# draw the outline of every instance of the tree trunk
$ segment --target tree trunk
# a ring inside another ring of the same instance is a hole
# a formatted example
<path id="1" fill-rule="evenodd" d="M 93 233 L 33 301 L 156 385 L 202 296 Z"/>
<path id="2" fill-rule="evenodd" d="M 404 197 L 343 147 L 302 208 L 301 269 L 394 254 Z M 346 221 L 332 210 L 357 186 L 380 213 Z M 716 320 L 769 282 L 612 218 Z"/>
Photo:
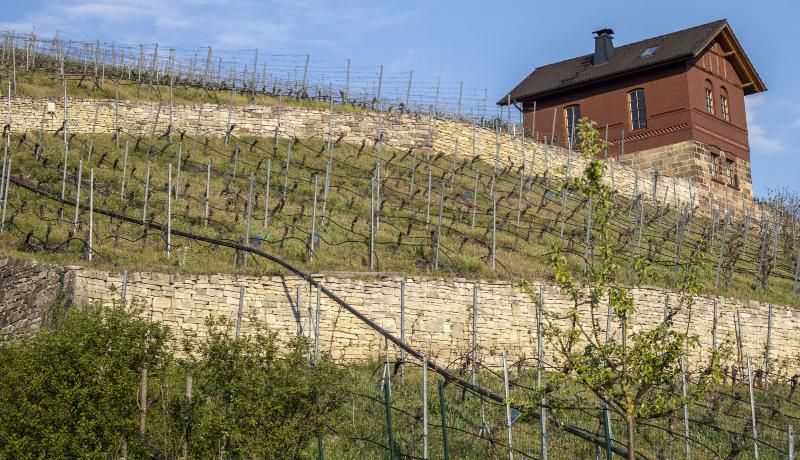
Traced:
<path id="1" fill-rule="evenodd" d="M 627 431 L 627 445 L 628 451 L 627 460 L 636 460 L 636 423 L 633 415 L 626 415 L 625 419 Z"/>

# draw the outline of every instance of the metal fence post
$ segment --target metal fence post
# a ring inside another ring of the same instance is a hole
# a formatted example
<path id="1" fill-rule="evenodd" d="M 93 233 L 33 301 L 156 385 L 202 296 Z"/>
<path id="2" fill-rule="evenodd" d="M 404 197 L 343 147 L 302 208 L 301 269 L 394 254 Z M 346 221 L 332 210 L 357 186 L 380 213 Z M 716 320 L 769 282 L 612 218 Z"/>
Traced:
<path id="1" fill-rule="evenodd" d="M 510 389 L 508 369 L 508 354 L 504 351 L 502 355 L 503 363 L 504 390 L 505 398 L 506 420 L 507 433 L 508 437 L 509 460 L 513 460 L 513 445 L 512 422 L 511 417 L 510 394 Z"/>
<path id="2" fill-rule="evenodd" d="M 392 420 L 391 394 L 389 388 L 388 380 L 386 380 L 383 385 L 384 397 L 385 411 L 386 421 L 387 437 L 388 439 L 390 459 L 395 460 L 395 443 L 393 431 Z"/>
<path id="3" fill-rule="evenodd" d="M 750 401 L 751 411 L 751 416 L 753 436 L 754 449 L 755 459 L 759 460 L 758 438 L 755 403 L 754 399 L 753 382 L 751 364 L 750 356 L 748 354 L 747 358 L 747 362 L 748 380 Z"/>
<path id="4" fill-rule="evenodd" d="M 684 356 L 680 356 L 681 377 L 682 395 L 684 399 L 683 407 L 683 411 L 685 439 L 685 455 L 687 460 L 691 458 L 689 435 L 689 420 L 688 405 L 686 401 L 688 389 L 686 375 L 685 361 Z"/>
<path id="5" fill-rule="evenodd" d="M 245 288 L 244 284 L 240 285 L 239 301 L 238 305 L 237 318 L 235 328 L 235 338 L 238 339 L 240 335 L 241 327 L 241 322 L 243 314 L 244 298 L 245 292 Z"/>
<path id="6" fill-rule="evenodd" d="M 92 262 L 93 256 L 93 219 L 94 197 L 94 171 L 93 167 L 90 171 L 90 179 L 89 202 L 89 217 L 88 240 L 88 260 Z M 7 188 L 5 192 L 7 195 Z"/>
<path id="7" fill-rule="evenodd" d="M 443 446 L 443 454 L 445 460 L 449 460 L 449 449 L 446 412 L 445 389 L 444 383 L 441 379 L 438 382 L 438 388 L 440 407 L 441 426 L 442 430 Z"/>
<path id="8" fill-rule="evenodd" d="M 427 357 L 423 357 L 422 363 L 423 409 L 423 459 L 428 460 L 429 456 L 429 444 L 428 421 L 428 361 Z"/>

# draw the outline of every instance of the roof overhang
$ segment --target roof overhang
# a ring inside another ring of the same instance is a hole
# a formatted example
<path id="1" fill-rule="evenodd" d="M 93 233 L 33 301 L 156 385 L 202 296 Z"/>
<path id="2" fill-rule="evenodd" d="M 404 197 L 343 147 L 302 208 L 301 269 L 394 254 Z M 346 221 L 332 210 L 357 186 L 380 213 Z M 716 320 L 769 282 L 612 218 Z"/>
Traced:
<path id="1" fill-rule="evenodd" d="M 695 53 L 695 58 L 710 45 L 714 40 L 719 39 L 719 42 L 725 52 L 729 54 L 729 58 L 732 65 L 738 76 L 742 82 L 745 95 L 754 94 L 767 91 L 767 87 L 761 78 L 730 27 L 726 22 L 719 32 L 706 43 L 702 50 Z"/>

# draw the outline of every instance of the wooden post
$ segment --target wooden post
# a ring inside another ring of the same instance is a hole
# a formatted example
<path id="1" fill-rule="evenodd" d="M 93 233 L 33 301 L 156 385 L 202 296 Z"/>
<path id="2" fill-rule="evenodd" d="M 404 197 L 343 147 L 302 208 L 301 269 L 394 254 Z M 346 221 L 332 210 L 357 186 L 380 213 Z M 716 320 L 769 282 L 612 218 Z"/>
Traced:
<path id="1" fill-rule="evenodd" d="M 94 171 L 93 167 L 90 171 L 90 179 L 89 202 L 89 217 L 88 240 L 88 260 L 92 262 L 93 256 L 93 219 L 94 197 Z"/>
<path id="2" fill-rule="evenodd" d="M 143 368 L 141 372 L 140 385 L 140 397 L 139 401 L 140 415 L 139 432 L 142 442 L 144 442 L 146 430 L 147 406 L 147 389 L 148 373 L 147 368 Z"/>

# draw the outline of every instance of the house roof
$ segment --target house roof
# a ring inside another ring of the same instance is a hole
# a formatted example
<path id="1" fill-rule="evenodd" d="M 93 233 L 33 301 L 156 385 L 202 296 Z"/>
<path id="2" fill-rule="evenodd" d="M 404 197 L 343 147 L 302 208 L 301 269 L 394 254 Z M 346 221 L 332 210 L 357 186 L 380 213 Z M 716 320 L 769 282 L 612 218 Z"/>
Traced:
<path id="1" fill-rule="evenodd" d="M 537 68 L 497 103 L 504 106 L 510 98 L 512 103 L 530 101 L 538 97 L 558 93 L 585 85 L 683 61 L 699 56 L 714 39 L 721 35 L 721 42 L 724 50 L 731 53 L 733 66 L 745 84 L 745 95 L 766 91 L 766 87 L 738 42 L 726 20 L 722 19 L 701 25 L 617 47 L 608 63 L 593 66 L 593 53 Z M 649 50 L 651 54 L 643 58 L 643 53 Z"/>

